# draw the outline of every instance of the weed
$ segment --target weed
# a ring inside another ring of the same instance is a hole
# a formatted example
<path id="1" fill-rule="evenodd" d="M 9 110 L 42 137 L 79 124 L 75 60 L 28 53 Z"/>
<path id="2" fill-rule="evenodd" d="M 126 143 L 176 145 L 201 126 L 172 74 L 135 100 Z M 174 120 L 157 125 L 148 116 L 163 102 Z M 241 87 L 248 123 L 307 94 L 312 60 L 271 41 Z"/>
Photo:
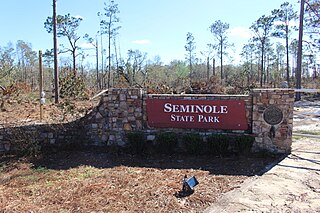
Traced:
<path id="1" fill-rule="evenodd" d="M 187 153 L 192 154 L 200 154 L 202 150 L 203 145 L 203 141 L 201 136 L 198 134 L 194 133 L 190 133 L 183 136 L 183 140 Z"/>
<path id="2" fill-rule="evenodd" d="M 239 151 L 240 154 L 246 154 L 250 153 L 253 143 L 255 139 L 253 136 L 246 135 L 242 135 L 237 137 L 236 138 L 235 149 Z"/>
<path id="3" fill-rule="evenodd" d="M 78 178 L 81 179 L 85 179 L 93 177 L 96 173 L 95 169 L 93 169 L 95 168 L 90 166 L 86 166 L 81 169 L 79 169 Z"/>
<path id="4" fill-rule="evenodd" d="M 134 154 L 136 154 L 140 155 L 144 153 L 146 149 L 146 141 L 142 132 L 131 132 L 127 134 L 127 138 L 129 143 L 129 147 L 130 151 Z"/>
<path id="5" fill-rule="evenodd" d="M 8 139 L 16 154 L 20 156 L 35 157 L 39 155 L 41 151 L 41 148 L 39 140 L 39 134 L 36 130 L 24 128 L 17 128 L 8 134 L 9 138 Z"/>
<path id="6" fill-rule="evenodd" d="M 173 132 L 161 132 L 156 135 L 156 150 L 160 153 L 169 154 L 173 153 L 175 148 L 176 148 L 178 139 L 177 134 Z"/>
<path id="7" fill-rule="evenodd" d="M 35 171 L 39 173 L 45 173 L 50 172 L 48 171 L 50 170 L 45 167 L 40 166 L 36 168 L 35 167 Z"/>
<path id="8" fill-rule="evenodd" d="M 208 154 L 220 154 L 218 155 L 226 154 L 228 151 L 229 146 L 230 142 L 230 138 L 226 135 L 212 135 L 207 138 L 207 144 L 206 149 Z"/>

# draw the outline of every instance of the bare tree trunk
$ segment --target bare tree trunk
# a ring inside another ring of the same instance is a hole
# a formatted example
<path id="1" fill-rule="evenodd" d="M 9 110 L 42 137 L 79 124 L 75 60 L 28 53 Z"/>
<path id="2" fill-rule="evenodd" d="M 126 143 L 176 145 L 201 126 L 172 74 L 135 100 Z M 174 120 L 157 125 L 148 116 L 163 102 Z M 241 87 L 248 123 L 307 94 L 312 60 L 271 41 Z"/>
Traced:
<path id="1" fill-rule="evenodd" d="M 303 28 L 304 10 L 304 6 L 305 0 L 301 0 L 300 11 L 300 15 L 299 32 L 298 49 L 297 59 L 297 63 L 296 80 L 296 89 L 301 89 L 301 78 L 302 60 L 302 46 L 303 32 Z M 298 92 L 296 94 L 296 101 L 300 100 L 301 98 L 301 94 L 302 93 Z"/>
<path id="2" fill-rule="evenodd" d="M 117 76 L 119 79 L 118 71 L 119 73 L 119 66 L 118 55 L 116 43 L 116 38 L 114 34 L 113 44 L 114 46 L 115 55 L 116 63 L 116 68 Z M 114 77 L 113 76 L 113 81 L 114 81 Z M 114 82 L 113 83 L 114 86 Z"/>
<path id="3" fill-rule="evenodd" d="M 287 81 L 289 86 L 290 84 L 290 78 L 289 63 L 289 48 L 288 33 L 289 29 L 287 28 L 289 27 L 287 22 L 286 27 L 286 55 L 287 65 L 286 69 L 287 75 Z"/>
<path id="4" fill-rule="evenodd" d="M 110 88 L 110 84 L 111 72 L 111 22 L 112 16 L 110 16 L 110 19 L 108 31 L 108 83 L 107 88 Z"/>
<path id="5" fill-rule="evenodd" d="M 210 68 L 209 57 L 207 57 L 207 77 L 208 81 L 210 77 Z"/>
<path id="6" fill-rule="evenodd" d="M 215 59 L 213 57 L 213 76 L 217 75 L 216 74 L 215 69 Z"/>
<path id="7" fill-rule="evenodd" d="M 73 65 L 73 70 L 75 77 L 77 75 L 76 64 L 76 51 L 75 47 L 72 51 L 73 62 L 72 67 Z"/>
<path id="8" fill-rule="evenodd" d="M 105 85 L 104 70 L 104 56 L 103 41 L 103 34 L 101 30 L 102 30 L 100 26 L 100 32 L 101 48 L 101 68 L 102 72 L 101 70 L 101 75 L 100 79 L 102 87 L 101 85 L 102 89 Z"/>
<path id="9" fill-rule="evenodd" d="M 220 53 L 221 65 L 221 84 L 223 84 L 223 44 L 221 41 L 220 46 L 221 50 L 220 48 L 221 51 Z"/>
<path id="10" fill-rule="evenodd" d="M 96 85 L 98 90 L 101 89 L 101 86 L 99 78 L 99 64 L 98 49 L 98 39 L 96 35 L 96 46 L 95 44 L 96 50 Z"/>
<path id="11" fill-rule="evenodd" d="M 262 89 L 263 83 L 264 69 L 264 44 L 262 44 L 261 51 L 261 66 L 260 81 L 260 86 Z"/>
<path id="12" fill-rule="evenodd" d="M 55 99 L 55 103 L 59 103 L 59 80 L 58 63 L 58 49 L 57 44 L 58 46 L 57 39 L 57 27 L 56 10 L 56 0 L 53 0 L 53 31 L 54 49 L 54 81 Z"/>

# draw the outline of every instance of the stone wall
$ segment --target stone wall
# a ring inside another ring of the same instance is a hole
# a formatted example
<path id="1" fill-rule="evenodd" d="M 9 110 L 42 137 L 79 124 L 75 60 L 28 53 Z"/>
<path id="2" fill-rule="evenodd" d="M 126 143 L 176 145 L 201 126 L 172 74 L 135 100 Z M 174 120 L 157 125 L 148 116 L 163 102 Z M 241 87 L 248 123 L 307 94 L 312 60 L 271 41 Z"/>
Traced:
<path id="1" fill-rule="evenodd" d="M 294 90 L 276 89 L 256 89 L 251 92 L 253 100 L 253 110 L 252 133 L 256 135 L 256 139 L 253 147 L 257 150 L 267 150 L 271 152 L 289 153 L 291 150 L 292 139 L 293 121 L 293 111 L 294 95 Z M 277 121 L 280 111 L 282 112 L 283 116 Z M 268 111 L 270 112 L 269 119 L 271 124 L 267 123 L 266 118 L 268 121 Z"/>
<path id="2" fill-rule="evenodd" d="M 107 145 L 118 145 L 122 146 L 127 143 L 126 134 L 133 131 L 143 131 L 147 139 L 151 141 L 155 139 L 155 135 L 160 131 L 172 131 L 182 134 L 190 132 L 197 132 L 204 136 L 212 134 L 251 134 L 255 136 L 255 142 L 253 147 L 253 151 L 265 150 L 276 153 L 287 153 L 291 151 L 293 120 L 293 113 L 294 91 L 286 89 L 268 89 L 252 90 L 249 95 L 223 95 L 201 94 L 196 95 L 146 94 L 144 90 L 140 89 L 117 89 L 115 88 L 102 95 L 99 105 L 86 116 L 71 124 L 59 125 L 44 125 L 29 127 L 14 127 L 22 130 L 25 128 L 30 128 L 39 133 L 39 141 L 44 144 L 55 145 L 59 145 L 65 143 L 80 143 L 86 145 L 104 146 Z M 146 99 L 150 99 L 216 100 L 243 100 L 246 105 L 246 115 L 249 128 L 246 130 L 229 131 L 209 129 L 177 129 L 170 128 L 164 129 L 150 128 L 147 123 L 148 119 L 146 111 Z M 10 129 L 0 129 L 0 152 L 10 150 Z"/>
<path id="3" fill-rule="evenodd" d="M 48 125 L 44 124 L 21 126 L 13 126 L 4 128 L 0 128 L 0 153 L 5 153 L 7 152 L 19 150 L 18 152 L 25 151 L 20 149 L 26 149 L 25 152 L 35 152 L 39 151 L 43 148 L 50 147 L 56 147 L 67 146 L 71 144 L 76 144 L 83 143 L 83 140 L 86 136 L 80 123 L 78 121 L 65 124 L 52 124 Z"/>
<path id="4" fill-rule="evenodd" d="M 126 144 L 126 133 L 133 131 L 143 131 L 147 139 L 151 141 L 155 139 L 155 135 L 160 131 L 172 131 L 181 134 L 191 132 L 197 132 L 204 136 L 212 134 L 252 134 L 256 139 L 253 147 L 253 151 L 267 150 L 271 152 L 286 153 L 290 152 L 291 148 L 293 121 L 293 113 L 294 91 L 286 89 L 260 89 L 252 90 L 249 95 L 224 95 L 202 94 L 186 94 L 182 95 L 166 94 L 146 94 L 142 89 L 111 89 L 101 98 L 101 102 L 97 108 L 96 112 L 91 115 L 91 119 L 87 125 L 87 130 L 88 138 L 95 139 L 95 144 L 110 144 L 122 145 Z M 150 128 L 147 123 L 146 102 L 148 98 L 154 99 L 201 100 L 241 100 L 245 101 L 246 107 L 246 115 L 249 128 L 245 131 L 239 130 L 229 131 L 209 129 L 175 129 L 171 128 L 163 129 Z M 268 124 L 264 118 L 265 110 L 275 107 L 281 110 L 283 117 L 279 123 L 274 125 Z M 107 119 L 110 123 L 104 123 Z M 105 118 L 101 124 L 102 117 Z"/>

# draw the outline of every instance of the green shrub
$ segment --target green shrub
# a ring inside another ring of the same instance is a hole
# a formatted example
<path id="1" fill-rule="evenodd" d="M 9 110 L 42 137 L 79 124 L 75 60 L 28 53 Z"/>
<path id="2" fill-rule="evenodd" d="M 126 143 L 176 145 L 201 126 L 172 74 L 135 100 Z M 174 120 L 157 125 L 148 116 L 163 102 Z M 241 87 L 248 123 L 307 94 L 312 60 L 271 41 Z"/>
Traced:
<path id="1" fill-rule="evenodd" d="M 237 149 L 240 154 L 246 154 L 250 153 L 253 143 L 255 139 L 253 136 L 245 135 L 240 136 L 236 137 L 236 141 L 235 145 L 236 151 Z"/>
<path id="2" fill-rule="evenodd" d="M 25 128 L 17 128 L 12 130 L 9 135 L 8 141 L 10 142 L 12 148 L 11 148 L 14 153 L 15 154 L 19 156 L 32 157 L 36 157 L 41 154 L 41 147 L 39 139 L 39 134 L 36 130 L 32 130 Z"/>
<path id="3" fill-rule="evenodd" d="M 156 150 L 161 153 L 168 154 L 169 154 L 173 153 L 175 148 L 176 148 L 178 139 L 177 134 L 173 132 L 161 132 L 156 135 Z"/>
<path id="4" fill-rule="evenodd" d="M 226 135 L 210 135 L 207 139 L 207 144 L 206 149 L 208 154 L 226 154 L 228 151 L 229 146 L 230 142 L 230 138 Z"/>
<path id="5" fill-rule="evenodd" d="M 146 148 L 146 141 L 142 132 L 131 132 L 127 134 L 128 143 L 130 151 L 134 154 L 136 154 L 140 155 L 144 153 Z"/>
<path id="6" fill-rule="evenodd" d="M 60 93 L 60 97 L 63 98 L 79 98 L 86 99 L 88 98 L 88 94 L 86 93 L 86 89 L 85 80 L 82 76 L 75 74 L 77 73 L 68 69 L 63 69 L 60 74 L 59 77 Z"/>
<path id="7" fill-rule="evenodd" d="M 203 145 L 203 141 L 201 136 L 199 134 L 193 133 L 189 133 L 191 134 L 184 135 L 183 138 L 183 142 L 185 146 L 187 153 L 192 154 L 200 154 L 202 150 Z"/>

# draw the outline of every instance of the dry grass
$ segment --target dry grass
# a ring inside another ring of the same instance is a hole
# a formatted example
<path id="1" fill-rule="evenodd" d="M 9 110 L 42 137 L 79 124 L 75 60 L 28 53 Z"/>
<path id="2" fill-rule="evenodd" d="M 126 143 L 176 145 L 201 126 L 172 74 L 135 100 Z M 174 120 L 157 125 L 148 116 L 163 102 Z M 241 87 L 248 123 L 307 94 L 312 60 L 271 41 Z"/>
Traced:
<path id="1" fill-rule="evenodd" d="M 42 166 L 36 165 L 27 161 L 16 161 L 10 162 L 4 161 L 0 166 L 0 212 L 7 212 L 200 212 L 213 203 L 223 193 L 238 187 L 248 176 L 235 173 L 250 173 L 260 171 L 272 159 L 247 159 L 243 158 L 236 160 L 219 158 L 213 159 L 204 158 L 192 166 L 186 158 L 182 166 L 177 157 L 169 162 L 155 159 L 146 160 L 140 159 L 139 162 L 126 156 L 120 157 L 123 159 L 113 159 L 100 154 L 84 155 L 76 152 L 77 157 L 68 158 L 68 153 L 64 153 L 64 160 L 59 159 L 62 155 L 51 158 L 60 168 L 48 169 Z M 200 183 L 192 195 L 180 198 L 175 194 L 180 191 L 182 187 L 181 180 L 185 173 L 189 176 L 195 175 Z M 100 167 L 95 165 L 98 161 L 109 162 Z M 182 168 L 172 166 L 173 161 Z M 154 166 L 146 166 L 149 162 L 153 162 Z M 160 163 L 165 166 L 155 166 Z M 222 164 L 219 169 L 218 162 Z M 224 173 L 231 171 L 229 175 Z M 207 166 L 208 161 L 211 167 Z M 136 164 L 135 167 L 129 164 Z M 205 167 L 200 168 L 199 164 Z M 126 158 L 127 162 L 122 161 Z M 239 168 L 234 167 L 238 164 Z"/>

